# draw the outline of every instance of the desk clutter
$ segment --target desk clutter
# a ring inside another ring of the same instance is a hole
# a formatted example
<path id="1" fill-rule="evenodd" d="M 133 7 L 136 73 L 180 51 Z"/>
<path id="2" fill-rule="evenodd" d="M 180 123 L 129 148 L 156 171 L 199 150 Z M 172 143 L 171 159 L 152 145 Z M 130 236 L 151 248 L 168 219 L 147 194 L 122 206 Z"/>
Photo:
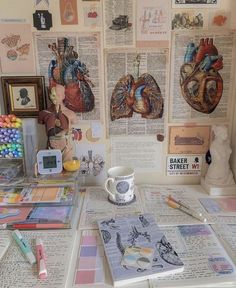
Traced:
<path id="1" fill-rule="evenodd" d="M 47 229 L 70 228 L 74 225 L 78 199 L 79 195 L 75 181 L 69 182 L 70 179 L 61 177 L 64 182 L 57 181 L 52 179 L 44 178 L 38 178 L 38 182 L 34 179 L 35 182 L 23 182 L 13 185 L 0 185 L 0 227 L 11 229 Z"/>
<path id="2" fill-rule="evenodd" d="M 235 287 L 236 279 L 236 250 L 235 246 L 236 224 L 236 197 L 213 197 L 206 194 L 199 185 L 178 185 L 174 186 L 166 185 L 141 185 L 135 187 L 136 201 L 127 206 L 114 205 L 107 200 L 107 192 L 101 187 L 88 187 L 81 189 L 83 196 L 77 200 L 81 205 L 75 216 L 77 224 L 70 229 L 44 230 L 21 230 L 20 233 L 30 246 L 33 254 L 37 257 L 36 239 L 41 239 L 38 244 L 43 243 L 45 256 L 47 275 L 46 279 L 39 279 L 39 269 L 36 263 L 31 265 L 12 237 L 13 232 L 8 230 L 0 230 L 0 254 L 2 258 L 0 262 L 1 280 L 2 287 L 16 288 L 15 284 L 19 283 L 18 287 L 35 287 L 39 288 L 64 287 L 76 288 L 83 287 L 108 287 L 119 286 L 130 287 L 130 283 L 137 281 L 137 287 L 226 287 Z M 167 204 L 166 199 L 170 195 L 176 201 L 192 209 L 206 218 L 206 223 L 178 209 L 174 209 Z M 19 262 L 24 271 L 18 269 Z M 140 275 L 137 279 L 135 274 Z"/>

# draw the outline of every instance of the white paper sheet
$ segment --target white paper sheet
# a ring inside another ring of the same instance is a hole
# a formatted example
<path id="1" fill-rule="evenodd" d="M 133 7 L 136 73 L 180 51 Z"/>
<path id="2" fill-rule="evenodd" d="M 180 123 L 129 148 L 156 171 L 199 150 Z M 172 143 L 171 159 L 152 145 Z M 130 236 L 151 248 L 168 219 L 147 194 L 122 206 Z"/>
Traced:
<path id="1" fill-rule="evenodd" d="M 14 240 L 0 263 L 0 271 L 1 287 L 18 288 L 38 288 L 43 287 L 54 288 L 65 287 L 68 272 L 72 246 L 74 238 L 74 234 L 72 230 L 58 230 L 56 231 L 45 230 L 41 231 L 22 231 L 21 233 L 31 246 L 35 255 L 35 238 L 40 237 L 44 245 L 46 258 L 46 265 L 48 274 L 48 278 L 45 280 L 39 280 L 37 270 L 37 263 L 31 266 L 23 255 Z M 10 232 L 1 230 L 0 233 L 0 238 L 8 232 Z"/>

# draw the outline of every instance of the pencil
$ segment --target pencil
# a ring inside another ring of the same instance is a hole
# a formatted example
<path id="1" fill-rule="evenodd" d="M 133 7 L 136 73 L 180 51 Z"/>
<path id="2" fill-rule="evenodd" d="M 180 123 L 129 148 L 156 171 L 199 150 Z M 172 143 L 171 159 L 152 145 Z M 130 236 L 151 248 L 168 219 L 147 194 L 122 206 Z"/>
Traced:
<path id="1" fill-rule="evenodd" d="M 176 209 L 178 209 L 187 214 L 197 219 L 202 222 L 207 222 L 207 219 L 202 216 L 202 214 L 197 212 L 192 209 L 188 209 L 185 207 L 173 201 L 168 198 L 166 200 L 168 205 L 173 208 Z"/>

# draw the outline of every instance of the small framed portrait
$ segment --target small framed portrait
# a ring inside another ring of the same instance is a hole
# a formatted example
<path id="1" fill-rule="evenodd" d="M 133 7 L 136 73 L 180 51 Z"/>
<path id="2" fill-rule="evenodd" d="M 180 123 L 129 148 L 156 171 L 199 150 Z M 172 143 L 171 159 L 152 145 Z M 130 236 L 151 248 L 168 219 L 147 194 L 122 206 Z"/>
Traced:
<path id="1" fill-rule="evenodd" d="M 12 77 L 3 76 L 1 78 L 3 94 L 5 110 L 5 114 L 14 114 L 19 117 L 37 117 L 39 111 L 44 109 L 46 105 L 44 77 L 42 76 L 10 76 Z"/>

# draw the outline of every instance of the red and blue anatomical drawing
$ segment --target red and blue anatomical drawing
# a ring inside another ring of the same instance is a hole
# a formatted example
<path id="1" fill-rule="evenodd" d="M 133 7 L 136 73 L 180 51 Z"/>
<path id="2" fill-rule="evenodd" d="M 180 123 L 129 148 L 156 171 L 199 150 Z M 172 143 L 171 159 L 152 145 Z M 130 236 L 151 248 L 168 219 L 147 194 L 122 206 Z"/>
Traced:
<path id="1" fill-rule="evenodd" d="M 122 118 L 127 118 L 132 117 L 134 112 L 141 114 L 141 117 L 148 119 L 155 119 L 162 118 L 164 105 L 164 101 L 162 96 L 161 91 L 155 79 L 148 73 L 144 73 L 139 76 L 140 55 L 137 55 L 134 61 L 133 65 L 134 71 L 134 75 L 128 74 L 121 77 L 117 83 L 114 89 L 111 97 L 110 106 L 110 117 L 112 121 Z"/>
<path id="2" fill-rule="evenodd" d="M 65 85 L 65 97 L 64 102 L 67 108 L 75 112 L 88 112 L 93 110 L 94 106 L 94 96 L 91 88 L 93 85 L 89 78 L 89 71 L 84 63 L 79 60 L 78 55 L 73 46 L 69 45 L 69 40 L 63 37 L 58 39 L 57 43 L 53 43 L 48 45 L 52 52 L 54 57 L 50 62 L 48 70 L 49 77 L 49 81 L 50 89 L 57 84 Z"/>
<path id="3" fill-rule="evenodd" d="M 223 91 L 223 80 L 219 72 L 219 70 L 223 68 L 223 57 L 219 54 L 217 49 L 213 42 L 213 38 L 201 38 L 198 47 L 195 43 L 191 42 L 187 45 L 186 52 L 184 58 L 184 63 L 180 69 L 180 81 L 181 91 L 184 98 L 189 105 L 194 109 L 200 112 L 204 113 L 209 114 L 213 112 L 217 106 L 221 98 Z"/>

